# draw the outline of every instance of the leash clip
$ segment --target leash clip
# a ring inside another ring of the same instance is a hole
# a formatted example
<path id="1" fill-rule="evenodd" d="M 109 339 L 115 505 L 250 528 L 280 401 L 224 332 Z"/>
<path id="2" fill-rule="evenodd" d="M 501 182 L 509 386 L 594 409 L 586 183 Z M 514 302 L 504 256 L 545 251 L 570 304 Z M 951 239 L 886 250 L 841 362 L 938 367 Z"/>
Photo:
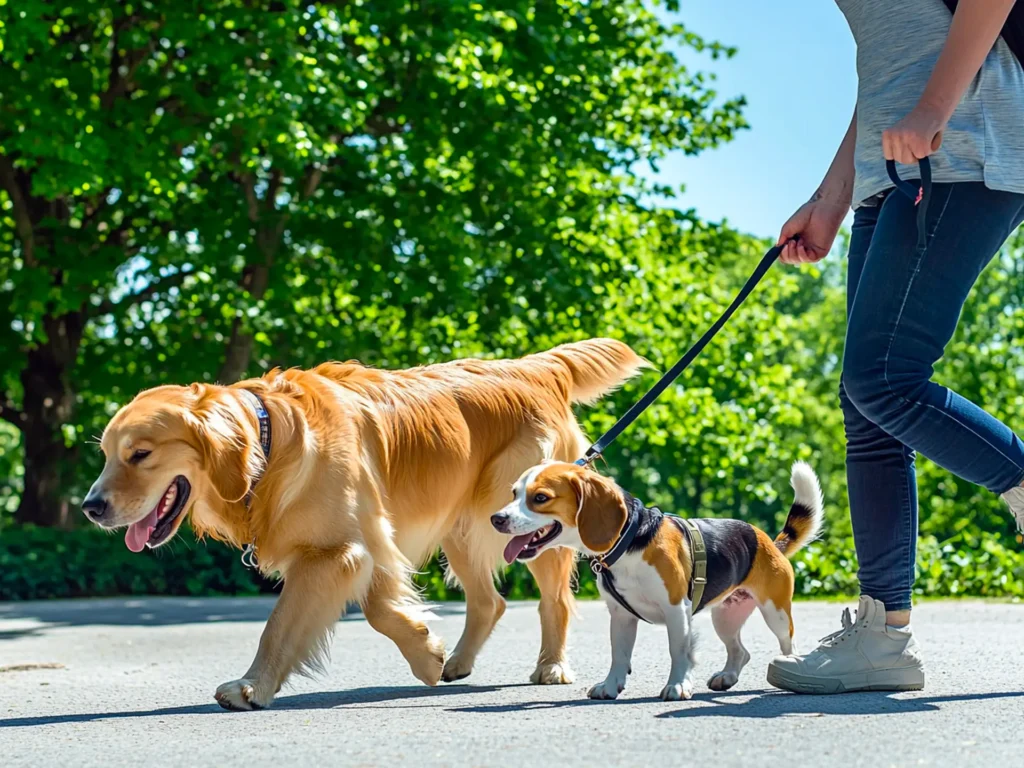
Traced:
<path id="1" fill-rule="evenodd" d="M 245 567 L 254 570 L 258 570 L 258 560 L 255 539 L 244 547 L 240 560 Z"/>
<path id="2" fill-rule="evenodd" d="M 590 566 L 593 573 L 595 577 L 599 577 L 607 569 L 603 562 L 598 558 L 592 558 L 590 562 Z"/>

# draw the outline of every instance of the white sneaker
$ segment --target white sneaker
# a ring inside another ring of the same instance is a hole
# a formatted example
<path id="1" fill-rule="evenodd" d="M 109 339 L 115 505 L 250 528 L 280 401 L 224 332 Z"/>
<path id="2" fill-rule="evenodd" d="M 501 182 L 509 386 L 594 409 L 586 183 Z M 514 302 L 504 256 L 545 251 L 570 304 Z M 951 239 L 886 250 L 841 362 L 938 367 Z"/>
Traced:
<path id="1" fill-rule="evenodd" d="M 778 657 L 769 665 L 767 680 L 773 686 L 798 693 L 825 694 L 859 691 L 898 691 L 919 690 L 924 687 L 925 675 L 918 645 L 909 629 L 902 630 L 886 627 L 884 603 L 861 595 L 855 621 L 851 619 L 849 609 L 845 609 L 842 616 L 842 629 L 823 638 L 818 648 L 808 654 Z"/>
<path id="2" fill-rule="evenodd" d="M 1006 492 L 1001 496 L 1007 503 L 1017 523 L 1018 530 L 1024 533 L 1024 487 L 1016 487 Z"/>

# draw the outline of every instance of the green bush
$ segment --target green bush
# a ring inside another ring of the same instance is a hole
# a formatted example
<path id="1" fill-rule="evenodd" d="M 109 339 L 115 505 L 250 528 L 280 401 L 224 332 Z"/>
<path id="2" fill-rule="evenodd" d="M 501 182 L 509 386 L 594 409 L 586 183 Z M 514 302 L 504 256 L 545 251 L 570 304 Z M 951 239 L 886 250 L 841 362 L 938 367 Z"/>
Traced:
<path id="1" fill-rule="evenodd" d="M 217 542 L 198 542 L 185 531 L 165 548 L 140 554 L 130 553 L 121 537 L 92 527 L 66 531 L 26 526 L 0 530 L 0 600 L 15 600 L 134 595 L 250 595 L 272 590 L 274 585 L 242 565 L 239 552 Z"/>
<path id="2" fill-rule="evenodd" d="M 274 591 L 276 584 L 242 565 L 239 551 L 213 541 L 197 542 L 186 531 L 165 548 L 140 554 L 129 552 L 120 538 L 92 528 L 63 531 L 25 526 L 0 530 L 0 600 L 10 600 L 137 595 L 250 595 Z M 963 535 L 943 543 L 930 536 L 921 538 L 919 549 L 919 575 L 915 591 L 918 596 L 944 597 L 975 596 L 1024 598 L 1024 553 L 1007 548 L 994 538 Z M 856 559 L 851 538 L 840 538 L 813 544 L 794 558 L 797 597 L 831 597 L 857 594 Z M 442 564 L 435 558 L 415 577 L 427 601 L 463 600 L 461 590 L 445 584 Z M 516 562 L 500 579 L 499 589 L 508 599 L 530 599 L 538 597 L 537 589 L 526 567 Z M 580 563 L 576 595 L 585 599 L 598 596 L 594 578 L 585 560 Z"/>

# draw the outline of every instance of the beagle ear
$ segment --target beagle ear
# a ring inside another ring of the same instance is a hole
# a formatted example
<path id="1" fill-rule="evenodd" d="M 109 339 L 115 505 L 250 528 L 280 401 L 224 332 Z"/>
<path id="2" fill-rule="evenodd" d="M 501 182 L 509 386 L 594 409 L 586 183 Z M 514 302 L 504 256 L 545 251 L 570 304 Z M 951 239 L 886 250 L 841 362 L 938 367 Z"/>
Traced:
<path id="1" fill-rule="evenodd" d="M 578 509 L 576 523 L 581 542 L 592 552 L 603 553 L 611 549 L 627 522 L 628 512 L 623 495 L 611 480 L 603 477 L 590 470 L 582 469 L 571 477 L 571 481 L 577 496 Z"/>
<path id="2" fill-rule="evenodd" d="M 216 492 L 225 501 L 231 503 L 243 500 L 250 489 L 252 475 L 250 467 L 253 446 L 228 405 L 205 399 L 200 401 L 188 420 L 196 440 L 202 459 L 203 468 Z"/>

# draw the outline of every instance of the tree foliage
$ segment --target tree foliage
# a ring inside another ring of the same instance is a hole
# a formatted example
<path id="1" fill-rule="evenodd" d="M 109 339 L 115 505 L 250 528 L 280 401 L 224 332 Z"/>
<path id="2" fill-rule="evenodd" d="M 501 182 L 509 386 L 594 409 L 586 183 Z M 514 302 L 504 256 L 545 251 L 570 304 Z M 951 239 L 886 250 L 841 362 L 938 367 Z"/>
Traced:
<path id="1" fill-rule="evenodd" d="M 79 447 L 116 405 L 144 387 L 170 380 L 235 380 L 277 364 L 307 365 L 332 356 L 393 365 L 460 354 L 516 319 L 528 329 L 534 306 L 586 306 L 606 276 L 623 272 L 624 250 L 604 230 L 607 222 L 627 218 L 642 226 L 660 226 L 637 201 L 647 190 L 633 169 L 674 149 L 693 153 L 727 139 L 742 125 L 738 102 L 717 101 L 705 81 L 686 72 L 666 49 L 668 40 L 703 49 L 704 41 L 682 28 L 668 28 L 638 0 L 481 3 L 457 2 L 207 2 L 195 4 L 82 2 L 67 5 L 28 0 L 0 5 L 0 186 L 4 225 L 0 286 L 6 308 L 0 331 L 4 418 L 22 432 L 24 470 L 19 520 L 57 524 L 95 461 Z"/>

